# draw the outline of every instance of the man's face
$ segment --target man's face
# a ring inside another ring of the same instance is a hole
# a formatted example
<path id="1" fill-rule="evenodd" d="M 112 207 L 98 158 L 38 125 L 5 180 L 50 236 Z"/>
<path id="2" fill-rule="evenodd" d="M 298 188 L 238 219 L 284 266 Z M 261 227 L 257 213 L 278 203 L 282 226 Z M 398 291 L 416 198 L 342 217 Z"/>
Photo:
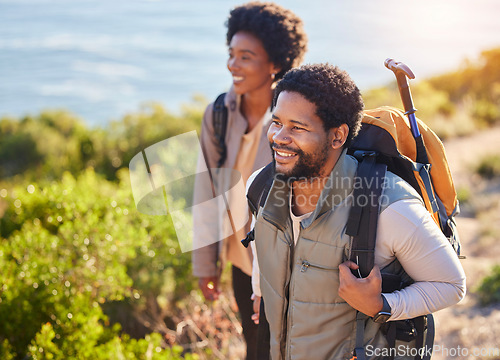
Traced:
<path id="1" fill-rule="evenodd" d="M 280 93 L 273 115 L 273 121 L 268 131 L 268 138 L 273 154 L 276 174 L 285 180 L 290 179 L 297 180 L 328 176 L 336 161 L 330 141 L 330 131 L 325 131 L 322 120 L 316 114 L 316 106 L 299 93 L 285 91 Z"/>

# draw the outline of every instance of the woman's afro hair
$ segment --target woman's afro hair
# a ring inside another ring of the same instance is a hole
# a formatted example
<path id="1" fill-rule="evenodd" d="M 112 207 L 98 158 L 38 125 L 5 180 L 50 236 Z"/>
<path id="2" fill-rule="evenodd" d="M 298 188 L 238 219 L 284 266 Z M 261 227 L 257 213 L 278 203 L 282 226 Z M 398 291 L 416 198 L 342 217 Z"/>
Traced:
<path id="1" fill-rule="evenodd" d="M 232 9 L 226 23 L 227 29 L 226 41 L 228 46 L 233 36 L 240 31 L 247 31 L 257 37 L 262 43 L 272 63 L 282 69 L 275 77 L 276 80 L 280 79 L 288 70 L 299 65 L 302 61 L 307 48 L 307 37 L 304 30 L 302 20 L 291 11 L 271 2 L 250 2 Z"/>
<path id="2" fill-rule="evenodd" d="M 359 131 L 361 125 L 362 113 L 364 106 L 360 91 L 348 74 L 346 72 L 335 66 L 326 63 L 324 64 L 318 64 L 304 65 L 288 71 L 276 86 L 273 104 L 275 104 L 280 93 L 284 91 L 299 93 L 309 101 L 316 105 L 316 115 L 322 120 L 325 130 L 338 127 L 342 124 L 347 124 L 349 128 L 349 133 L 346 141 L 343 147 L 348 147 L 353 139 Z"/>

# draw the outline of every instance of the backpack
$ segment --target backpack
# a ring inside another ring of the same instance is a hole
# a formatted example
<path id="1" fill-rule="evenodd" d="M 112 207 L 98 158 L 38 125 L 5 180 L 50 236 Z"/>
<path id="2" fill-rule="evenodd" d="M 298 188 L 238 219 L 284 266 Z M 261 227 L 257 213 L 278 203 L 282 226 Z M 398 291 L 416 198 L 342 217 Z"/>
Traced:
<path id="1" fill-rule="evenodd" d="M 391 171 L 406 181 L 417 191 L 424 201 L 425 206 L 460 258 L 460 244 L 454 217 L 460 212 L 456 193 L 442 143 L 435 133 L 421 121 L 417 119 L 425 146 L 429 163 L 421 163 L 417 161 L 417 143 L 412 134 L 409 122 L 402 111 L 392 107 L 383 107 L 365 111 L 360 131 L 346 152 L 357 158 L 359 163 L 353 195 L 355 200 L 361 196 L 371 199 L 379 199 L 383 187 L 374 185 L 383 183 L 386 171 Z M 350 260 L 357 262 L 362 277 L 367 277 L 374 264 L 374 255 L 379 209 L 378 201 L 371 201 L 365 206 L 361 206 L 361 201 L 354 201 L 346 226 L 346 233 L 353 237 Z M 386 336 L 390 348 L 395 348 L 396 340 L 409 342 L 416 339 L 416 348 L 422 349 L 419 353 L 428 356 L 416 356 L 416 360 L 430 358 L 434 337 L 434 325 L 432 313 L 413 319 L 386 322 L 381 329 Z M 273 181 L 273 169 L 270 163 L 257 176 L 249 188 L 247 196 L 250 209 L 256 217 L 259 208 L 264 205 Z M 382 292 L 386 293 L 401 289 L 411 283 L 403 281 L 401 277 L 382 273 Z M 363 331 L 356 331 L 356 359 L 364 359 Z M 367 316 L 358 312 L 357 319 L 357 328 L 363 329 Z M 242 242 L 245 247 L 254 239 L 253 229 Z"/>
<path id="2" fill-rule="evenodd" d="M 413 187 L 423 199 L 425 207 L 448 240 L 459 257 L 462 258 L 459 238 L 454 217 L 459 214 L 459 205 L 450 170 L 447 162 L 443 144 L 434 132 L 421 121 L 416 119 L 425 147 L 427 163 L 420 163 L 418 152 L 418 142 L 414 139 L 408 119 L 402 111 L 391 107 L 383 107 L 372 110 L 365 111 L 361 129 L 348 150 L 348 154 L 355 156 L 359 162 L 358 172 L 356 180 L 362 184 L 354 189 L 354 197 L 364 195 L 380 197 L 382 188 L 370 185 L 381 184 L 386 171 L 390 171 L 403 179 Z M 357 201 L 351 210 L 346 229 L 347 234 L 353 236 L 353 243 L 351 251 L 351 260 L 359 264 L 362 277 L 368 276 L 373 266 L 378 214 L 380 210 L 373 203 L 362 208 Z M 432 313 L 417 318 L 385 323 L 381 329 L 386 336 L 389 347 L 394 348 L 397 340 L 407 342 L 415 340 L 415 347 L 420 350 L 414 359 L 429 359 L 432 351 L 435 330 Z M 401 277 L 382 273 L 382 292 L 389 293 L 403 288 L 412 282 L 403 282 Z M 362 334 L 357 333 L 356 354 L 364 353 Z M 367 316 L 358 313 L 357 322 L 361 328 Z"/>

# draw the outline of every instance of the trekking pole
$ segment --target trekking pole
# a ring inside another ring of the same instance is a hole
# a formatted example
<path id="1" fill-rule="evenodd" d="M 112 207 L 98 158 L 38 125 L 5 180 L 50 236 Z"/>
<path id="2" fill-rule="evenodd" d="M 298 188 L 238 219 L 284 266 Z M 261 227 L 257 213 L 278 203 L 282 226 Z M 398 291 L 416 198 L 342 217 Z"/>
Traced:
<path id="1" fill-rule="evenodd" d="M 416 142 L 416 148 L 417 154 L 416 161 L 423 164 L 427 164 L 429 163 L 427 154 L 421 133 L 420 133 L 415 115 L 416 110 L 414 107 L 408 79 L 414 79 L 415 76 L 409 67 L 402 62 L 398 62 L 390 58 L 385 60 L 384 65 L 395 74 L 399 90 L 402 100 L 405 112 L 409 120 L 412 134 Z"/>

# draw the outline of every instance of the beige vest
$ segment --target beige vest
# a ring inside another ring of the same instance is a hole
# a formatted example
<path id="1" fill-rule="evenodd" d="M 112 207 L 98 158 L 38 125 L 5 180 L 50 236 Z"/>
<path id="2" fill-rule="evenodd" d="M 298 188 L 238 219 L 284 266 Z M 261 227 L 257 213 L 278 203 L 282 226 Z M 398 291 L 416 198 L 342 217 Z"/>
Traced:
<path id="1" fill-rule="evenodd" d="M 261 275 L 260 284 L 271 334 L 271 359 L 351 359 L 355 343 L 356 311 L 338 295 L 339 280 L 338 265 L 349 258 L 351 239 L 345 232 L 345 227 L 352 202 L 352 186 L 357 167 L 357 161 L 344 152 L 339 159 L 322 193 L 315 210 L 309 218 L 302 221 L 298 241 L 294 246 L 289 213 L 289 188 L 282 182 L 275 180 L 264 207 L 259 209 L 255 230 L 256 246 Z M 385 206 L 397 200 L 413 195 L 408 185 L 391 173 L 387 173 L 394 185 L 384 193 L 389 199 Z M 365 331 L 365 343 L 381 347 L 386 345 L 385 339 L 379 330 L 379 326 L 369 318 L 366 322 Z"/>

